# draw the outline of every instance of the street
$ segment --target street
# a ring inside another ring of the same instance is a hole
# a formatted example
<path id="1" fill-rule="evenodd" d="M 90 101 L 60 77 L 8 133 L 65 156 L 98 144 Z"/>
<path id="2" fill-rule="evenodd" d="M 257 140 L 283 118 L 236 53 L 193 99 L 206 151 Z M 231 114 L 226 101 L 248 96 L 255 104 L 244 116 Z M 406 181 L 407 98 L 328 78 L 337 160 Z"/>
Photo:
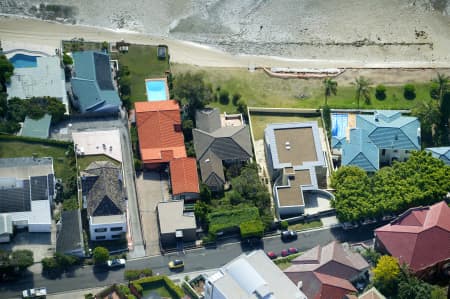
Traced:
<path id="1" fill-rule="evenodd" d="M 44 277 L 39 273 L 33 273 L 29 272 L 19 281 L 12 283 L 0 283 L 1 298 L 11 298 L 18 297 L 22 290 L 35 287 L 46 287 L 49 293 L 57 293 L 72 290 L 89 288 L 109 285 L 115 283 L 120 283 L 124 282 L 123 273 L 125 269 L 118 269 L 109 271 L 103 268 L 99 269 L 90 266 L 87 266 L 73 270 L 73 272 L 67 273 L 56 279 L 51 279 Z M 126 269 L 134 269 L 151 268 L 154 274 L 161 274 L 170 275 L 171 273 L 166 264 L 175 257 L 184 260 L 185 264 L 185 268 L 182 272 L 189 272 L 198 271 L 221 267 L 232 259 L 240 255 L 243 251 L 241 244 L 238 242 L 220 244 L 214 249 L 207 249 L 203 248 L 187 251 L 185 255 L 172 254 L 164 256 L 158 256 L 128 260 L 127 262 Z M 354 231 L 344 231 L 339 227 L 307 231 L 299 234 L 297 240 L 289 243 L 283 243 L 278 235 L 264 239 L 264 251 L 274 251 L 278 253 L 283 249 L 290 247 L 296 247 L 303 251 L 307 250 L 319 244 L 324 245 L 333 240 L 356 242 L 372 239 L 374 226 L 368 226 Z"/>

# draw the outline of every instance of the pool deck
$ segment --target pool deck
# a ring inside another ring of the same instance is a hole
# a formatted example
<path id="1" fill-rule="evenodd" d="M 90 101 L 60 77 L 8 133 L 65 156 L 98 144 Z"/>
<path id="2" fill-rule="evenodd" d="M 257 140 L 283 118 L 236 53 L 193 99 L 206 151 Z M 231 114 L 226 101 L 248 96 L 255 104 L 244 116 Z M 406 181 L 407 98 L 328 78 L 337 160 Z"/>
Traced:
<path id="1" fill-rule="evenodd" d="M 346 139 L 349 140 L 350 138 L 350 129 L 352 128 L 356 128 L 356 114 L 352 113 L 348 113 L 348 123 L 346 133 Z"/>
<path id="2" fill-rule="evenodd" d="M 151 78 L 145 79 L 145 84 L 147 84 L 147 82 L 156 81 L 164 81 L 164 84 L 166 92 L 166 99 L 164 100 L 169 100 L 170 98 L 170 96 L 168 86 L 167 78 L 165 77 L 161 78 Z M 147 85 L 146 87 L 146 91 L 147 101 L 154 101 L 149 99 L 147 92 Z"/>

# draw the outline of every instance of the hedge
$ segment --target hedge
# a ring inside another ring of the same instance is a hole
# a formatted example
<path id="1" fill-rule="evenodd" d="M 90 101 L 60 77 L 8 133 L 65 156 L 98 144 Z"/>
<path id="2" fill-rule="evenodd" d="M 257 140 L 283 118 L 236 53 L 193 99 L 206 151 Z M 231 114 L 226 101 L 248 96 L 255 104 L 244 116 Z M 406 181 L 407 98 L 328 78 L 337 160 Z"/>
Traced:
<path id="1" fill-rule="evenodd" d="M 133 281 L 133 286 L 138 290 L 140 286 L 144 289 L 157 287 L 162 284 L 166 287 L 172 298 L 176 299 L 180 299 L 184 297 L 185 294 L 181 288 L 173 283 L 167 276 L 153 276 L 151 277 L 147 277 L 139 279 L 140 280 Z"/>
<path id="2" fill-rule="evenodd" d="M 241 238 L 258 237 L 262 238 L 263 236 L 264 230 L 264 226 L 261 220 L 252 220 L 250 221 L 243 222 L 240 224 L 240 228 Z"/>
<path id="3" fill-rule="evenodd" d="M 210 213 L 208 216 L 209 228 L 209 233 L 215 234 L 219 231 L 240 227 L 241 223 L 250 221 L 255 220 L 260 220 L 258 208 L 254 207 L 246 207 L 239 209 L 227 210 Z"/>
<path id="4" fill-rule="evenodd" d="M 145 277 L 152 276 L 152 270 L 148 268 L 144 268 L 146 269 L 132 270 L 125 270 L 124 273 L 124 278 L 129 281 L 138 279 L 142 277 Z"/>
<path id="5" fill-rule="evenodd" d="M 66 147 L 73 144 L 71 142 L 63 141 L 59 140 L 45 139 L 23 136 L 10 135 L 2 134 L 0 132 L 0 141 L 19 141 L 26 142 L 43 144 L 57 146 L 62 147 Z"/>
<path id="6" fill-rule="evenodd" d="M 187 281 L 183 281 L 182 286 L 183 290 L 193 299 L 200 299 L 200 297 L 193 289 L 189 284 Z"/>

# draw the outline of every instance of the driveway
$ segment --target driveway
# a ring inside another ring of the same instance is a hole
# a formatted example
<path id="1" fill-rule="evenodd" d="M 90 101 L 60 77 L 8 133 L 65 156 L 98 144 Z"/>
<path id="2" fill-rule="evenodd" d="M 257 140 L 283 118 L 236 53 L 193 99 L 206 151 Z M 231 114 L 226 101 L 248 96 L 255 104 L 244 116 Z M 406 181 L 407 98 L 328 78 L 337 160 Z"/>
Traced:
<path id="1" fill-rule="evenodd" d="M 141 221 L 146 248 L 146 255 L 151 256 L 160 254 L 159 239 L 159 233 L 157 219 L 156 207 L 159 202 L 169 200 L 168 184 L 168 180 L 166 176 L 156 171 L 146 171 L 139 174 L 136 179 L 136 183 Z"/>

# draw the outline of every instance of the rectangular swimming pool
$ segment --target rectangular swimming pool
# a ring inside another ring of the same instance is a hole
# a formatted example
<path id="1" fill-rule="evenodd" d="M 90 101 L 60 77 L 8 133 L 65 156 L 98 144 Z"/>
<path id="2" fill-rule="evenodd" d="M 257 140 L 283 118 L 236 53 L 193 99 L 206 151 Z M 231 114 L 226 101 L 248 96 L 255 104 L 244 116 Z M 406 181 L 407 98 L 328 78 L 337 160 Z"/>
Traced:
<path id="1" fill-rule="evenodd" d="M 155 80 L 151 79 L 146 79 L 145 84 L 146 84 L 146 88 L 147 100 L 150 101 L 160 101 L 167 100 L 169 99 L 168 92 L 167 84 L 165 79 L 157 79 Z"/>
<path id="2" fill-rule="evenodd" d="M 346 132 L 348 125 L 348 114 L 344 113 L 332 113 L 331 116 L 332 127 L 331 132 L 331 136 L 341 138 L 346 136 Z"/>

